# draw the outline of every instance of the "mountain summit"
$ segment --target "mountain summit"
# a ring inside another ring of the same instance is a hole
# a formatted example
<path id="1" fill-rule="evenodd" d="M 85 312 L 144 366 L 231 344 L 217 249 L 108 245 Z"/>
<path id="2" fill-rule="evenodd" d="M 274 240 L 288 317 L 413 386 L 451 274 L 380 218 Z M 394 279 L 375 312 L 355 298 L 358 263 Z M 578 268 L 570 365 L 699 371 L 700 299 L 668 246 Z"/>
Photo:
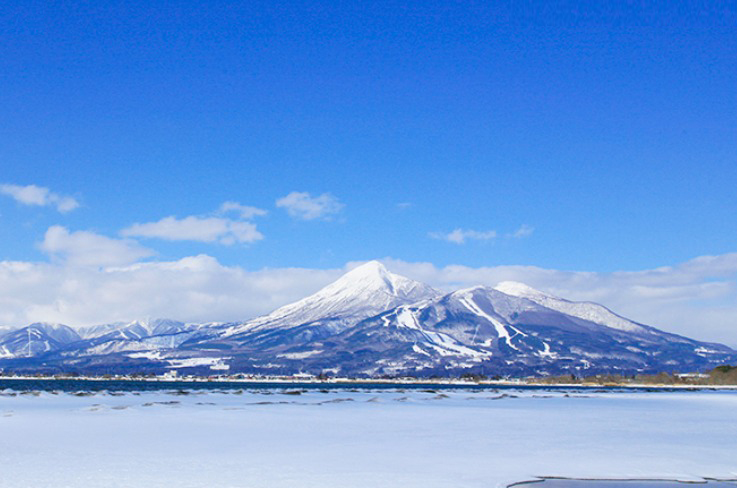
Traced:
<path id="1" fill-rule="evenodd" d="M 303 322 L 325 317 L 348 314 L 352 316 L 369 316 L 400 305 L 438 296 L 441 294 L 427 285 L 390 272 L 379 261 L 370 261 L 353 269 L 334 282 L 309 297 L 277 310 L 268 316 L 286 316 L 298 311 L 304 318 Z"/>
<path id="2" fill-rule="evenodd" d="M 312 336 L 317 332 L 317 327 L 323 326 L 335 332 L 347 325 L 403 304 L 407 304 L 442 295 L 438 291 L 427 285 L 390 272 L 379 261 L 370 261 L 353 269 L 335 281 L 310 296 L 282 307 L 269 314 L 230 328 L 221 335 L 225 337 L 277 329 L 290 329 L 306 326 L 313 326 Z"/>

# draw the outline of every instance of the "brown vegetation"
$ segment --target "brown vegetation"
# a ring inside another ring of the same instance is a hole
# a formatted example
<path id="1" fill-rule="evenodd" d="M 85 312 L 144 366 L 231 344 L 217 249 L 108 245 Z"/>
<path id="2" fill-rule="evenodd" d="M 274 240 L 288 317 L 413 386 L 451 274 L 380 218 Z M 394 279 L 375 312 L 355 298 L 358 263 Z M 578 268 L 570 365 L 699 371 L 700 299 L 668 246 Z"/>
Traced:
<path id="1" fill-rule="evenodd" d="M 688 374 L 662 373 L 651 375 L 634 375 L 604 374 L 580 377 L 569 375 L 553 376 L 531 379 L 531 382 L 550 385 L 557 384 L 566 384 L 612 386 L 643 385 L 662 386 L 737 386 L 737 366 L 723 365 L 717 367 L 705 374 L 692 373 Z"/>

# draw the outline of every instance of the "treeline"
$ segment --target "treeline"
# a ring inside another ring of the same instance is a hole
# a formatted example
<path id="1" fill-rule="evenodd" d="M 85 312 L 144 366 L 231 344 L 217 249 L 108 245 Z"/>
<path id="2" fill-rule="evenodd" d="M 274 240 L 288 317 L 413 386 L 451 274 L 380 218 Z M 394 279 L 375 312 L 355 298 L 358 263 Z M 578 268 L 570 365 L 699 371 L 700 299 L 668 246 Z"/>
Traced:
<path id="1" fill-rule="evenodd" d="M 709 384 L 722 385 L 737 385 L 737 366 L 724 365 L 716 368 L 710 372 L 710 380 L 713 381 Z"/>
<path id="2" fill-rule="evenodd" d="M 660 385 L 683 386 L 701 386 L 732 385 L 737 386 L 737 366 L 723 365 L 715 368 L 707 373 L 690 373 L 684 374 L 663 372 L 656 374 L 621 375 L 617 374 L 602 374 L 587 376 L 566 375 L 552 376 L 541 378 L 535 378 L 530 382 L 545 384 L 572 384 L 608 386 L 619 385 Z"/>

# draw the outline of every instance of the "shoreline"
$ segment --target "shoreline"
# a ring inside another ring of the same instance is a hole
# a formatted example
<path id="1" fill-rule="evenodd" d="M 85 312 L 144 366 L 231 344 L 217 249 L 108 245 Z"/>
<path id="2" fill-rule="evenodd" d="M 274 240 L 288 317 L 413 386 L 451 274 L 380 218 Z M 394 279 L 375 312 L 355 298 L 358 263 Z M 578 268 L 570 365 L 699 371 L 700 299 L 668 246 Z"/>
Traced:
<path id="1" fill-rule="evenodd" d="M 512 483 L 506 486 L 506 488 L 513 488 L 527 485 L 544 483 L 550 481 L 570 481 L 576 483 L 584 483 L 588 482 L 599 483 L 669 483 L 689 485 L 697 484 L 702 485 L 728 483 L 737 483 L 737 478 L 679 478 L 614 478 L 580 478 L 560 476 L 540 476 L 533 479 Z"/>
<path id="2" fill-rule="evenodd" d="M 590 389 L 617 388 L 639 390 L 644 389 L 667 390 L 737 390 L 737 385 L 687 385 L 620 383 L 597 384 L 593 383 L 542 383 L 532 381 L 528 382 L 519 380 L 505 381 L 468 381 L 448 379 L 447 380 L 367 379 L 340 378 L 324 380 L 312 379 L 300 379 L 277 377 L 250 378 L 160 377 L 143 377 L 139 378 L 125 377 L 105 377 L 89 376 L 67 377 L 9 376 L 0 375 L 0 381 L 67 381 L 153 383 L 222 383 L 245 384 L 282 384 L 286 386 L 315 385 L 333 386 L 338 385 L 363 385 L 367 386 L 376 385 L 442 386 L 495 387 L 512 387 L 564 389 L 573 388 Z"/>

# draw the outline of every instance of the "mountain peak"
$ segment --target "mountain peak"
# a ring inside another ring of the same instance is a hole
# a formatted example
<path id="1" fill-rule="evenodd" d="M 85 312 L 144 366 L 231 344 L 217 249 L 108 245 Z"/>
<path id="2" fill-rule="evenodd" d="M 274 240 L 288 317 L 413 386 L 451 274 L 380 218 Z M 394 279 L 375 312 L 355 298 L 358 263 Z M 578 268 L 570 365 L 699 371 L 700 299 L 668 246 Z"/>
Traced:
<path id="1" fill-rule="evenodd" d="M 365 263 L 349 271 L 332 284 L 323 290 L 331 289 L 335 291 L 342 289 L 346 289 L 364 292 L 368 290 L 372 290 L 376 291 L 380 290 L 393 295 L 407 283 L 416 283 L 409 279 L 392 273 L 380 262 L 373 260 Z"/>
<path id="2" fill-rule="evenodd" d="M 341 277 L 339 280 L 352 280 L 375 279 L 379 279 L 386 280 L 391 274 L 381 262 L 374 260 L 362 264 L 352 269 Z"/>
<path id="3" fill-rule="evenodd" d="M 643 333 L 651 333 L 650 329 L 616 314 L 602 305 L 592 302 L 577 302 L 564 299 L 537 290 L 522 283 L 507 281 L 498 284 L 495 289 L 505 294 L 529 300 L 547 308 L 592 322 L 612 328 L 628 332 Z"/>
<path id="4" fill-rule="evenodd" d="M 374 273 L 383 274 L 390 273 L 387 269 L 380 261 L 376 260 L 371 260 L 359 265 L 355 267 L 350 271 L 346 274 L 361 273 Z"/>
<path id="5" fill-rule="evenodd" d="M 381 262 L 373 260 L 365 263 L 353 269 L 302 302 L 317 302 L 330 303 L 342 306 L 352 303 L 351 308 L 362 303 L 381 311 L 403 303 L 407 303 L 439 294 L 427 285 L 390 272 Z"/>
<path id="6" fill-rule="evenodd" d="M 60 323 L 48 322 L 35 322 L 27 326 L 28 329 L 33 329 L 45 331 L 55 331 L 71 329 L 68 326 Z"/>
<path id="7" fill-rule="evenodd" d="M 424 299 L 437 297 L 441 294 L 426 284 L 392 273 L 379 261 L 369 261 L 351 270 L 332 283 L 306 298 L 284 306 L 265 316 L 260 317 L 230 330 L 227 335 L 235 334 L 253 327 L 291 327 L 328 319 L 350 320 L 366 318 L 388 310 L 397 306 L 416 302 Z"/>
<path id="8" fill-rule="evenodd" d="M 541 297 L 558 298 L 543 292 L 521 282 L 509 281 L 505 281 L 497 284 L 494 288 L 496 290 L 509 295 L 522 298 Z"/>

